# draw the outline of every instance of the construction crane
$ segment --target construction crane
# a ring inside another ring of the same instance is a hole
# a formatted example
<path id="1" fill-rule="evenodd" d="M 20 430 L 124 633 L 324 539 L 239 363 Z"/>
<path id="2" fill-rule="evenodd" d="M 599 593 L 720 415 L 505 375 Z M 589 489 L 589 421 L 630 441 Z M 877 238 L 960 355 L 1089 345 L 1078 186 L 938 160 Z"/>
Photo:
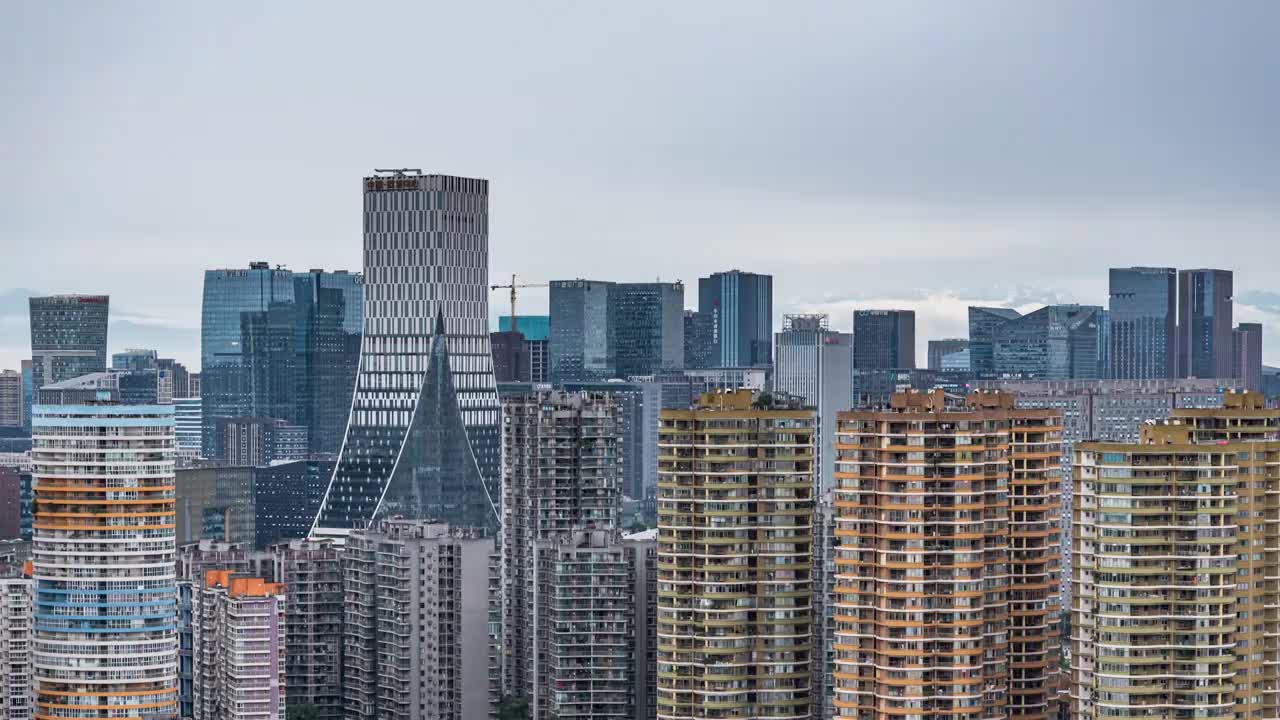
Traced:
<path id="1" fill-rule="evenodd" d="M 529 288 L 548 287 L 548 283 L 532 283 L 518 284 L 516 281 L 516 275 L 511 275 L 511 284 L 506 284 L 492 285 L 490 290 L 505 289 L 510 289 L 510 331 L 515 333 L 517 320 L 516 309 L 517 288 Z"/>

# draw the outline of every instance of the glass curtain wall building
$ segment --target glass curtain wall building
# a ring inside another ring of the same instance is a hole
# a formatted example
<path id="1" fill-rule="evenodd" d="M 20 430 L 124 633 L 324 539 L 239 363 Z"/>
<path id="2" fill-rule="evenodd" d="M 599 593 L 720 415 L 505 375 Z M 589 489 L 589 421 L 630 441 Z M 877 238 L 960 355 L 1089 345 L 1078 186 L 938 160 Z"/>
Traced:
<path id="1" fill-rule="evenodd" d="M 968 311 L 968 329 L 969 335 L 970 369 L 978 379 L 994 378 L 996 374 L 994 355 L 994 336 L 996 329 L 1008 322 L 1021 316 L 1018 311 L 1008 308 L 969 306 Z"/>
<path id="2" fill-rule="evenodd" d="M 610 295 L 614 283 L 578 279 L 550 282 L 550 315 L 548 336 L 552 383 L 606 379 L 613 375 L 614 359 L 608 333 Z"/>
<path id="3" fill-rule="evenodd" d="M 312 454 L 337 453 L 345 430 L 359 362 L 363 317 L 363 275 L 344 271 L 326 272 L 314 269 L 308 272 L 294 274 L 296 318 L 295 403 L 293 414 L 288 418 L 293 424 L 307 427 L 309 432 L 309 449 Z"/>
<path id="4" fill-rule="evenodd" d="M 109 297 L 100 295 L 60 295 L 47 297 L 31 297 L 29 301 L 32 360 L 32 387 L 36 390 L 46 385 L 106 370 Z"/>
<path id="5" fill-rule="evenodd" d="M 337 453 L 344 432 L 358 365 L 363 315 L 363 277 L 346 271 L 296 273 L 256 261 L 247 269 L 206 270 L 202 319 L 202 368 L 203 455 L 216 458 L 225 454 L 217 424 L 222 419 L 251 416 L 275 418 L 309 428 L 309 451 L 314 454 Z"/>
<path id="6" fill-rule="evenodd" d="M 995 328 L 992 333 L 993 367 L 996 376 L 1051 380 L 1060 379 L 1098 379 L 1106 362 L 1102 353 L 1105 324 L 1101 306 L 1053 305 L 1008 321 Z"/>
<path id="7" fill-rule="evenodd" d="M 286 418 L 291 408 L 293 393 L 292 383 L 294 315 L 294 296 L 293 275 L 289 270 L 271 269 L 266 262 L 255 262 L 247 269 L 206 270 L 203 291 L 201 347 L 202 355 L 202 448 L 204 457 L 220 457 L 223 453 L 216 422 L 221 418 L 256 416 Z"/>
<path id="8" fill-rule="evenodd" d="M 699 313 L 711 317 L 713 346 L 711 358 L 712 365 L 722 367 L 739 367 L 771 364 L 773 333 L 772 276 L 736 270 L 730 270 L 699 279 Z"/>
<path id="9" fill-rule="evenodd" d="M 1110 298 L 1110 361 L 1106 377 L 1123 379 L 1171 378 L 1175 376 L 1176 360 L 1175 346 L 1177 302 L 1177 271 L 1173 268 L 1130 267 L 1109 269 Z"/>
<path id="10" fill-rule="evenodd" d="M 496 529 L 499 456 L 499 409 L 488 332 L 488 181 L 443 175 L 422 175 L 418 170 L 399 170 L 364 178 L 365 321 L 360 369 L 340 456 L 312 533 L 317 536 L 344 536 L 378 516 L 395 514 L 420 519 L 430 518 L 456 525 Z"/>
<path id="11" fill-rule="evenodd" d="M 608 310 L 608 338 L 615 364 L 614 370 L 617 376 L 649 375 L 684 368 L 684 288 L 682 283 L 622 283 L 612 287 Z"/>
<path id="12" fill-rule="evenodd" d="M 1181 378 L 1229 378 L 1233 368 L 1233 272 L 1224 270 L 1196 269 L 1179 271 L 1178 367 Z"/>
<path id="13" fill-rule="evenodd" d="M 853 315 L 853 367 L 860 369 L 915 369 L 915 312 L 907 310 L 856 310 Z"/>

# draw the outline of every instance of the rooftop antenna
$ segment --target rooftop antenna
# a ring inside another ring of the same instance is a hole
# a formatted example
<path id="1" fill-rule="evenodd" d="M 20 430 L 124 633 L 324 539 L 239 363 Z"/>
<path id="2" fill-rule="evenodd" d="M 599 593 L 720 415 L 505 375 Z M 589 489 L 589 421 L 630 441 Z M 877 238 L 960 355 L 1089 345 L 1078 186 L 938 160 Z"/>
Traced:
<path id="1" fill-rule="evenodd" d="M 418 176 L 422 176 L 422 170 L 418 168 L 394 168 L 392 169 L 375 169 L 374 173 L 389 173 L 395 177 L 405 177 L 411 175 Z"/>

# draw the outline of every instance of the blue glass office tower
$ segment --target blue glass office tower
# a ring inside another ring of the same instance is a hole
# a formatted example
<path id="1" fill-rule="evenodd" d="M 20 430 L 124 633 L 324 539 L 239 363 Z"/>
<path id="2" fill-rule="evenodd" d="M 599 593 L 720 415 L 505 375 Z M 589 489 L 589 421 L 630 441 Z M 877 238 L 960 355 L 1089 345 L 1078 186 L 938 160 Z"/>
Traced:
<path id="1" fill-rule="evenodd" d="M 968 311 L 968 322 L 970 361 L 970 369 L 978 379 L 995 378 L 993 337 L 996 329 L 1011 320 L 1021 316 L 1018 311 L 1008 308 L 969 306 Z"/>
<path id="2" fill-rule="evenodd" d="M 1176 376 L 1176 354 L 1177 272 L 1174 268 L 1133 267 L 1109 269 L 1110 349 L 1107 376 L 1119 379 L 1171 378 Z"/>
<path id="3" fill-rule="evenodd" d="M 1229 378 L 1233 370 L 1233 275 L 1232 271 L 1209 269 L 1196 269 L 1179 271 L 1178 368 L 1181 377 L 1196 378 Z"/>
<path id="4" fill-rule="evenodd" d="M 614 359 L 608 331 L 610 294 L 615 283 L 578 279 L 551 282 L 549 295 L 550 305 L 548 344 L 551 365 L 550 374 L 552 383 L 606 379 L 614 375 Z"/>
<path id="5" fill-rule="evenodd" d="M 363 314 L 363 277 L 346 271 L 296 273 L 256 261 L 247 269 L 208 270 L 205 275 L 202 333 L 202 447 L 205 457 L 222 457 L 221 436 L 216 430 L 218 421 L 238 417 L 271 417 L 308 428 L 311 454 L 337 453 L 346 425 L 358 365 Z"/>
<path id="6" fill-rule="evenodd" d="M 712 362 L 721 367 L 736 367 L 772 364 L 772 351 L 773 335 L 772 276 L 734 270 L 730 270 L 699 279 L 699 312 L 712 316 L 713 334 Z"/>
<path id="7" fill-rule="evenodd" d="M 203 294 L 201 347 L 202 357 L 202 446 L 204 457 L 219 457 L 223 454 L 217 424 L 218 419 L 258 416 L 286 419 L 292 415 L 294 370 L 295 292 L 292 272 L 282 269 L 272 269 L 266 262 L 253 262 L 248 269 L 221 269 L 205 271 Z"/>
<path id="8" fill-rule="evenodd" d="M 1067 305 L 1052 305 L 1010 320 L 993 329 L 992 338 L 994 372 L 997 377 L 1049 380 L 1072 379 L 1097 379 L 1101 377 L 1104 359 L 1102 348 L 1105 330 L 1104 310 L 1097 306 Z"/>
<path id="9" fill-rule="evenodd" d="M 313 530 L 315 536 L 344 536 L 383 513 L 496 529 L 499 464 L 499 409 L 488 336 L 488 181 L 398 169 L 364 179 L 365 318 L 360 369 L 341 452 Z"/>
<path id="10" fill-rule="evenodd" d="M 47 297 L 33 297 L 29 299 L 33 386 L 36 391 L 45 386 L 92 373 L 105 371 L 107 367 L 106 353 L 108 325 L 109 297 L 100 295 L 60 295 Z"/>
<path id="11" fill-rule="evenodd" d="M 608 339 L 614 361 L 614 374 L 619 377 L 654 374 L 683 368 L 684 356 L 684 287 L 682 283 L 620 283 L 611 287 L 608 314 Z"/>

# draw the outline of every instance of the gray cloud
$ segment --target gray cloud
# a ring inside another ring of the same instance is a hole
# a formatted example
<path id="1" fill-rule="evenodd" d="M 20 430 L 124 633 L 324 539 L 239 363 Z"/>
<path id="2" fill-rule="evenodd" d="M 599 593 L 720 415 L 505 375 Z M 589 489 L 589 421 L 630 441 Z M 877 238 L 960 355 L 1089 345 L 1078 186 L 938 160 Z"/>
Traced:
<path id="1" fill-rule="evenodd" d="M 0 7 L 0 137 L 0 246 L 12 260 L 0 263 L 0 285 L 105 293 L 173 328 L 198 326 L 201 270 L 262 259 L 295 267 L 360 267 L 359 177 L 373 167 L 401 164 L 492 178 L 491 272 L 529 277 L 694 278 L 732 266 L 775 273 L 779 313 L 843 298 L 1023 298 L 1105 302 L 1106 266 L 1137 264 L 1234 267 L 1241 292 L 1280 286 L 1274 247 L 1280 232 L 1280 99 L 1272 90 L 1280 7 L 1271 3 L 1009 2 L 962 3 L 388 3 L 373 8 L 335 3 L 204 6 L 102 3 L 15 3 Z M 528 312 L 545 307 L 545 297 L 528 294 Z"/>

